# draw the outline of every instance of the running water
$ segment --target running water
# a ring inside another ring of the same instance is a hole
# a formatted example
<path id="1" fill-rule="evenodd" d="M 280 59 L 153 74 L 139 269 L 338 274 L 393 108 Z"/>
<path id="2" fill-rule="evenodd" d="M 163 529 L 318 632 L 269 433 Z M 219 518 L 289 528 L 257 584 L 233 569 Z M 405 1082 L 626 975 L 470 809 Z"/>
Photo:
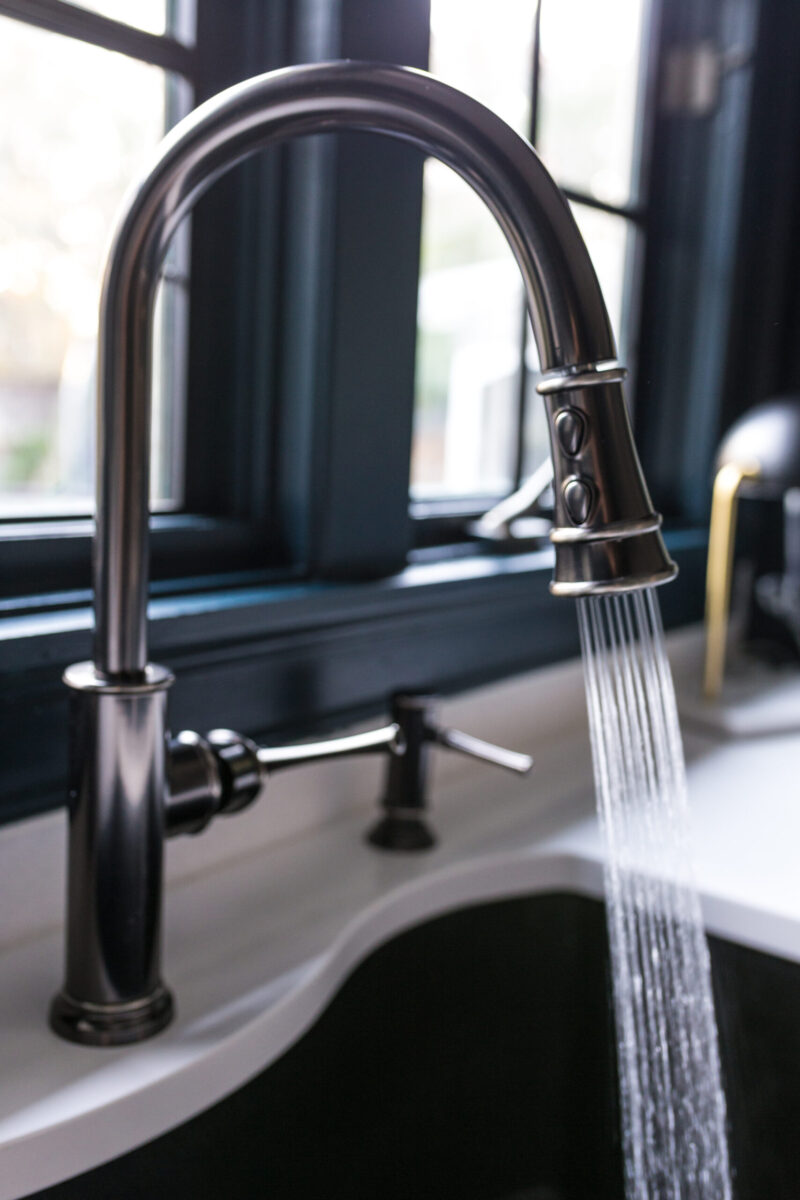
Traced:
<path id="1" fill-rule="evenodd" d="M 606 901 L 614 987 L 627 1200 L 730 1200 L 732 1193 L 726 1135 L 726 1117 L 708 955 L 697 892 L 692 883 L 688 846 L 688 812 L 685 768 L 673 686 L 654 589 L 578 600 L 598 809 L 606 846 Z"/>

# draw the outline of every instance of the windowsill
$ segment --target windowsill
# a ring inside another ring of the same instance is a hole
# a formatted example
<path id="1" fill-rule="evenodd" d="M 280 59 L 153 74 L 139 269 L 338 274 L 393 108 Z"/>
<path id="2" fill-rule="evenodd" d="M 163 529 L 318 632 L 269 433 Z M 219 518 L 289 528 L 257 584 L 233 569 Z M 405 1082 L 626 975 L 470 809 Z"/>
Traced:
<path id="1" fill-rule="evenodd" d="M 0 545 L 5 569 L 0 594 L 0 614 L 18 612 L 26 608 L 41 608 L 43 599 L 49 608 L 57 607 L 59 595 L 63 596 L 62 607 L 71 608 L 80 603 L 88 604 L 94 522 L 89 516 L 24 522 L 0 522 Z M 250 570 L 268 558 L 275 560 L 279 552 L 270 543 L 269 530 L 245 521 L 186 513 L 156 513 L 150 519 L 151 575 L 157 587 L 175 589 L 174 577 L 203 574 L 208 563 L 213 562 L 218 573 Z"/>
<path id="2" fill-rule="evenodd" d="M 151 658 L 171 666 L 177 678 L 169 696 L 171 728 L 205 730 L 223 725 L 254 735 L 300 736 L 386 711 L 391 693 L 401 688 L 450 694 L 576 655 L 578 644 L 574 607 L 549 596 L 553 551 L 547 548 L 528 554 L 451 556 L 413 563 L 392 577 L 366 581 L 253 583 L 251 577 L 207 577 L 170 594 L 154 594 L 149 605 Z M 58 607 L 57 598 L 0 618 L 4 688 L 0 690 L 0 761 L 4 762 L 0 823 L 59 806 L 65 793 L 67 706 L 61 675 L 67 664 L 91 658 L 93 617 L 85 592 L 81 601 Z M 666 539 L 682 570 L 682 582 L 661 592 L 666 625 L 675 626 L 701 617 L 706 538 L 703 530 L 673 531 Z M 154 593 L 170 585 L 155 584 Z"/>
<path id="3" fill-rule="evenodd" d="M 546 548 L 526 554 L 499 556 L 477 555 L 439 557 L 436 562 L 414 562 L 398 574 L 379 580 L 335 582 L 246 583 L 235 575 L 229 576 L 227 588 L 217 579 L 212 588 L 210 578 L 171 586 L 169 595 L 153 594 L 148 606 L 151 649 L 192 645 L 205 640 L 212 632 L 229 634 L 234 620 L 236 640 L 264 631 L 264 617 L 268 617 L 273 635 L 313 625 L 336 623 L 345 611 L 350 619 L 364 618 L 423 603 L 425 608 L 448 602 L 451 589 L 474 588 L 476 601 L 487 582 L 524 577 L 529 579 L 548 578 L 553 566 L 553 550 Z M 52 658 L 53 639 L 83 647 L 83 657 L 89 657 L 93 616 L 88 593 L 65 595 L 59 607 L 56 595 L 43 599 L 50 611 L 34 612 L 28 600 L 23 601 L 24 615 L 0 618 L 0 637 L 10 652 L 3 660 L 10 669 L 21 669 Z M 165 585 L 156 585 L 150 590 L 157 594 Z"/>
<path id="4" fill-rule="evenodd" d="M 539 586 L 548 584 L 555 557 L 550 547 L 518 554 L 476 553 L 474 547 L 463 545 L 411 553 L 417 558 L 398 574 L 374 581 L 249 583 L 247 573 L 154 583 L 148 609 L 152 651 L 203 644 L 210 635 L 234 634 L 237 640 L 264 633 L 264 617 L 268 618 L 272 635 L 308 627 L 339 623 L 345 615 L 349 621 L 415 608 L 434 609 L 450 603 L 452 590 L 469 591 L 471 602 L 480 602 L 487 588 L 524 580 Z M 68 653 L 64 663 L 90 657 L 93 616 L 88 591 L 30 597 L 0 605 L 0 639 L 4 644 L 4 670 L 19 670 L 53 661 L 54 650 L 74 648 L 76 654 Z M 667 532 L 666 541 L 677 558 L 684 552 L 704 550 L 708 540 L 704 530 L 682 529 Z"/>

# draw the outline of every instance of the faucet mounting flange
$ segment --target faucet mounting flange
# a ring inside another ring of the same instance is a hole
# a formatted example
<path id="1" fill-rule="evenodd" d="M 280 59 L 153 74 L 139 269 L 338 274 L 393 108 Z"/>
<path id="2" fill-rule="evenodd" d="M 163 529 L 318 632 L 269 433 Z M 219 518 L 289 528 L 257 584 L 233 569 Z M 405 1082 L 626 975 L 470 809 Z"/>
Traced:
<path id="1" fill-rule="evenodd" d="M 71 755 L 69 793 L 69 867 L 67 901 L 67 947 L 65 984 L 50 1006 L 51 1027 L 66 1039 L 92 1045 L 120 1045 L 143 1039 L 170 1023 L 173 999 L 160 978 L 160 940 L 166 777 L 166 699 L 174 675 L 164 667 L 149 663 L 137 681 L 110 678 L 88 661 L 68 668 L 63 679 L 70 689 Z"/>

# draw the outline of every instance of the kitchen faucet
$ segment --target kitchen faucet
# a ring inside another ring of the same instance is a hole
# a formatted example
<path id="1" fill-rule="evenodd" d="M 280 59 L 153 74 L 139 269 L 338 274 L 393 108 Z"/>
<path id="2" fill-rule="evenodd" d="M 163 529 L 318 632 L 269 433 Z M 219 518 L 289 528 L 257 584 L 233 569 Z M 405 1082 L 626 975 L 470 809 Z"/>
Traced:
<path id="1" fill-rule="evenodd" d="M 167 738 L 167 702 L 172 674 L 148 660 L 147 620 L 152 309 L 159 269 L 172 235 L 201 195 L 231 166 L 268 144 L 297 136 L 349 129 L 378 132 L 404 139 L 453 168 L 480 195 L 504 231 L 522 274 L 543 375 L 538 388 L 547 407 L 554 471 L 554 594 L 575 595 L 629 590 L 672 579 L 677 569 L 667 554 L 635 451 L 621 387 L 624 378 L 598 282 L 568 204 L 529 144 L 484 106 L 421 71 L 381 64 L 337 62 L 282 69 L 238 84 L 200 106 L 168 134 L 152 168 L 129 199 L 116 231 L 107 264 L 100 307 L 98 476 L 94 562 L 95 660 L 71 666 L 64 675 L 72 696 L 65 984 L 51 1006 L 51 1024 L 60 1035 L 83 1043 L 113 1045 L 140 1040 L 164 1027 L 172 1014 L 172 998 L 160 975 L 163 842 L 167 833 L 201 829 L 217 811 L 235 812 L 257 796 L 270 769 L 328 754 L 403 749 L 397 725 L 314 747 L 265 749 L 229 730 Z"/>

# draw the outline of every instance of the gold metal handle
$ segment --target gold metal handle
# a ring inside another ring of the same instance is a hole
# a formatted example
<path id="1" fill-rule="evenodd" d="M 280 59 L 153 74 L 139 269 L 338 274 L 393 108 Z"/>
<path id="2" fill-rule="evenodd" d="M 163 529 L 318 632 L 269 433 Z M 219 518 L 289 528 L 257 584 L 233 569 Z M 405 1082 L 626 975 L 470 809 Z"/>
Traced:
<path id="1" fill-rule="evenodd" d="M 739 490 L 743 481 L 759 478 L 760 470 L 758 463 L 743 464 L 730 462 L 720 468 L 714 481 L 710 524 L 706 582 L 706 646 L 704 680 L 704 693 L 707 699 L 717 699 L 721 690 L 724 673 Z"/>

